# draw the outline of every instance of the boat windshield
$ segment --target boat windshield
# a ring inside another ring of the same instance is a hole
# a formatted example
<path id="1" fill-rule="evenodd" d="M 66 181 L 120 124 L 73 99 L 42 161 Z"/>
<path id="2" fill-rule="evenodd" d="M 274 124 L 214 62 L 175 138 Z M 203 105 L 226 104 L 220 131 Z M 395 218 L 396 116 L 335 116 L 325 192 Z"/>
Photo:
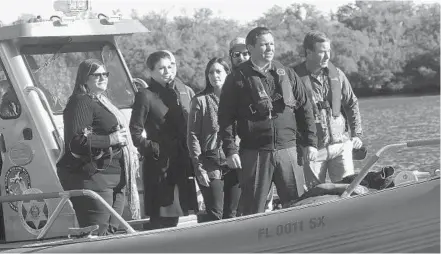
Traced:
<path id="1" fill-rule="evenodd" d="M 108 42 L 71 42 L 71 38 L 67 38 L 59 43 L 24 45 L 21 49 L 21 53 L 27 65 L 32 77 L 35 86 L 41 89 L 48 101 L 54 114 L 62 114 L 68 99 L 73 90 L 76 78 L 78 67 L 81 61 L 92 58 L 102 61 L 110 73 L 109 78 L 108 87 L 106 92 L 109 99 L 119 108 L 127 108 L 132 105 L 134 98 L 134 91 L 128 75 L 114 45 Z"/>

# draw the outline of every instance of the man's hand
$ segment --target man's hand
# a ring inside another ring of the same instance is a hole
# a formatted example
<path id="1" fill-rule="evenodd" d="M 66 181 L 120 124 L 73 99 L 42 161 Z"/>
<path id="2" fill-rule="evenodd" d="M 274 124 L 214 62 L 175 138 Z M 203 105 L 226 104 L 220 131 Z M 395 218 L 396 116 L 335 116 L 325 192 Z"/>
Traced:
<path id="1" fill-rule="evenodd" d="M 353 137 L 352 140 L 353 147 L 354 149 L 358 149 L 361 148 L 362 144 L 363 144 L 360 138 L 358 137 Z"/>
<path id="2" fill-rule="evenodd" d="M 209 186 L 210 181 L 206 171 L 204 170 L 203 172 L 199 171 L 197 172 L 196 176 L 200 184 L 206 187 L 210 187 Z"/>
<path id="3" fill-rule="evenodd" d="M 305 149 L 305 158 L 310 161 L 315 161 L 317 156 L 317 152 L 318 153 L 316 148 L 311 146 L 307 146 Z"/>
<path id="4" fill-rule="evenodd" d="M 233 154 L 229 156 L 226 159 L 227 166 L 231 169 L 235 169 L 242 168 L 241 163 L 241 162 L 240 158 L 238 154 Z"/>

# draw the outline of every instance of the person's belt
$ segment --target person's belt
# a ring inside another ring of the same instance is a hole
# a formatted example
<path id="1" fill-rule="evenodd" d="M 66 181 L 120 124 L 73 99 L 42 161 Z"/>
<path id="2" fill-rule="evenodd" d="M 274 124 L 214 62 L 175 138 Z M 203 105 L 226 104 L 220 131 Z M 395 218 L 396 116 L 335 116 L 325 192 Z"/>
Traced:
<path id="1" fill-rule="evenodd" d="M 324 144 L 325 146 L 325 147 L 329 145 L 340 144 L 344 143 L 351 140 L 349 139 L 351 138 L 346 138 L 348 137 L 341 139 L 343 140 L 335 141 L 330 141 Z"/>

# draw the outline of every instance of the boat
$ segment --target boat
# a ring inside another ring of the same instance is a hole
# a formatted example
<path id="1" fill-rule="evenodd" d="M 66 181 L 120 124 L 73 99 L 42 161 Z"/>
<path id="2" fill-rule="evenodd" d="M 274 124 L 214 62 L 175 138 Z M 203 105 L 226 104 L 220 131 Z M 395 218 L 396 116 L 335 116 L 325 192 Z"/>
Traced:
<path id="1" fill-rule="evenodd" d="M 121 222 L 121 233 L 109 236 L 91 237 L 92 228 L 78 228 L 75 213 L 68 199 L 74 196 L 89 196 L 107 204 L 92 190 L 63 191 L 54 166 L 64 153 L 63 126 L 62 111 L 71 92 L 79 62 L 86 58 L 94 57 L 103 61 L 116 78 L 109 83 L 109 97 L 126 116 L 130 117 L 130 106 L 139 87 L 145 87 L 147 83 L 131 76 L 118 45 L 118 36 L 150 32 L 139 21 L 99 13 L 95 18 L 81 18 L 79 14 L 88 11 L 89 1 L 56 0 L 57 6 L 66 16 L 56 15 L 47 20 L 0 27 L 0 89 L 1 93 L 0 116 L 0 150 L 2 157 L 0 180 L 0 252 L 28 252 L 120 252 L 334 252 L 440 252 L 440 181 L 439 170 L 430 173 L 417 171 L 401 171 L 393 174 L 394 186 L 378 190 L 360 191 L 360 185 L 382 154 L 390 149 L 403 147 L 440 146 L 440 139 L 427 139 L 404 141 L 385 146 L 367 160 L 366 164 L 341 193 L 329 195 L 323 193 L 279 210 L 207 223 L 198 223 L 194 214 L 181 219 L 177 228 L 147 230 L 135 227 L 141 223 L 148 222 L 148 218 L 134 220 L 118 215 L 110 206 L 106 206 Z"/>
<path id="2" fill-rule="evenodd" d="M 381 153 L 392 147 L 411 147 L 425 145 L 439 145 L 440 139 L 432 139 L 404 142 L 387 146 L 372 156 L 354 180 L 338 198 L 317 199 L 313 202 L 275 211 L 212 222 L 180 226 L 176 228 L 162 229 L 142 232 L 133 230 L 130 225 L 121 218 L 121 222 L 127 230 L 126 234 L 92 238 L 44 240 L 30 242 L 10 243 L 15 246 L 3 252 L 42 252 L 46 253 L 83 252 L 129 253 L 134 252 L 189 252 L 193 253 L 208 252 L 360 252 L 440 253 L 440 179 L 439 172 L 429 176 L 412 171 L 402 171 L 394 176 L 395 185 L 390 188 L 372 191 L 356 195 L 351 195 L 372 166 L 380 157 Z M 40 198 L 65 197 L 80 195 L 94 196 L 93 191 L 80 190 L 68 192 L 11 196 L 6 201 L 19 199 L 28 200 Z M 426 177 L 418 179 L 418 175 Z M 3 196 L 0 201 L 5 201 Z"/>

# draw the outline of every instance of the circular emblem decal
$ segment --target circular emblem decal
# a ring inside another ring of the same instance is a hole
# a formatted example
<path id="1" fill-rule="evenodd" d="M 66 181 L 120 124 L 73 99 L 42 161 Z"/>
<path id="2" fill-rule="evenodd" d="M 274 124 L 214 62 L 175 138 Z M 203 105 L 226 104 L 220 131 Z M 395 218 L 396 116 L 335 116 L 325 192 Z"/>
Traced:
<path id="1" fill-rule="evenodd" d="M 5 175 L 5 190 L 7 195 L 22 195 L 27 189 L 31 188 L 31 181 L 29 173 L 27 172 L 25 168 L 18 166 L 14 166 L 10 168 L 9 168 Z M 10 202 L 9 204 L 11 208 L 15 211 L 19 211 L 17 209 L 17 202 Z"/>
<path id="2" fill-rule="evenodd" d="M 34 151 L 32 149 L 28 144 L 24 143 L 18 143 L 18 144 L 10 148 L 9 155 L 10 160 L 16 165 L 23 166 L 29 164 L 32 160 L 34 155 Z"/>
<path id="3" fill-rule="evenodd" d="M 277 69 L 277 74 L 280 75 L 285 75 L 285 70 L 283 69 Z"/>
<path id="4" fill-rule="evenodd" d="M 31 234 L 38 235 L 43 227 L 45 226 L 48 220 L 49 216 L 49 211 L 47 203 L 44 199 L 37 199 L 39 200 L 21 201 L 17 202 L 19 216 L 22 223 L 26 230 Z M 26 189 L 23 194 L 35 194 L 42 193 L 42 191 L 34 188 Z"/>

